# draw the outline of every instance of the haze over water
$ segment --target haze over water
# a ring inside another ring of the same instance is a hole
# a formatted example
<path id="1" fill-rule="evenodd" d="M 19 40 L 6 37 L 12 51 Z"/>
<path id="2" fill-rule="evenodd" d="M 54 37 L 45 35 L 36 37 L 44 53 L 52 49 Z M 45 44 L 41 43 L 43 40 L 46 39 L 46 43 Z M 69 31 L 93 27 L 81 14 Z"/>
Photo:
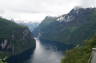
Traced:
<path id="1" fill-rule="evenodd" d="M 45 46 L 42 44 L 40 42 L 37 38 L 36 41 L 36 49 L 33 54 L 31 58 L 27 61 L 27 63 L 60 63 L 61 60 L 63 56 L 62 52 L 58 51 L 56 51 L 56 49 L 51 48 L 53 47 L 47 48 L 49 47 Z M 26 62 L 25 62 L 25 63 L 26 63 Z"/>

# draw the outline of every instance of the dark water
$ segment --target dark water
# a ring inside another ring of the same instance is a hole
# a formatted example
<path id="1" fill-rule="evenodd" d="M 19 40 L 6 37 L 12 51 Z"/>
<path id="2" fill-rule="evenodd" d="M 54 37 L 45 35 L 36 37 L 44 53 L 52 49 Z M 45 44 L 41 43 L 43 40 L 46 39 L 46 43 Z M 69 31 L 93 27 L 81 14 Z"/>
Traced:
<path id="1" fill-rule="evenodd" d="M 65 45 L 62 43 L 54 41 L 44 40 L 40 40 L 35 38 L 36 40 L 36 48 L 33 53 L 31 53 L 29 52 L 31 51 L 32 52 L 32 50 L 28 50 L 30 51 L 28 52 L 27 50 L 23 55 L 22 53 L 23 56 L 17 58 L 17 56 L 13 58 L 13 56 L 11 60 L 10 59 L 8 63 L 60 63 L 62 58 L 64 57 L 64 52 L 67 48 L 68 49 L 73 47 L 70 45 Z M 16 57 L 18 60 L 15 60 Z M 27 53 L 29 54 L 26 54 Z"/>
<path id="2" fill-rule="evenodd" d="M 51 45 L 52 46 L 47 46 L 41 42 L 37 39 L 36 40 L 36 49 L 33 54 L 30 58 L 31 59 L 29 59 L 23 63 L 60 63 L 63 56 L 64 56 L 62 52 L 61 51 L 57 51 L 57 48 Z"/>

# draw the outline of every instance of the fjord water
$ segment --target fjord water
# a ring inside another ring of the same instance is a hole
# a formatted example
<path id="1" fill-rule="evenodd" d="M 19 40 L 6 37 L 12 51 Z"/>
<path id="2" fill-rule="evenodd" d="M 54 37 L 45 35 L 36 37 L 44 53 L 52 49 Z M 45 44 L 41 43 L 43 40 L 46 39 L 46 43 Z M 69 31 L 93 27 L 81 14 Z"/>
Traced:
<path id="1" fill-rule="evenodd" d="M 36 48 L 33 54 L 30 58 L 31 59 L 29 59 L 23 63 L 60 63 L 61 60 L 64 55 L 63 56 L 63 51 L 61 52 L 62 51 L 57 51 L 57 48 L 51 45 L 52 46 L 47 46 L 43 44 L 41 44 L 43 43 L 39 41 L 41 40 L 36 39 Z"/>

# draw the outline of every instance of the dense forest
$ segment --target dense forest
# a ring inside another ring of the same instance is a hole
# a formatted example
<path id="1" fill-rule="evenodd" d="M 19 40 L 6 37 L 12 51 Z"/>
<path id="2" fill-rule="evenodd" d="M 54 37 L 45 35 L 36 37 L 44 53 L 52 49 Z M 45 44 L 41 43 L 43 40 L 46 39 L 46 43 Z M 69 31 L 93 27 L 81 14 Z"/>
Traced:
<path id="1" fill-rule="evenodd" d="M 61 63 L 90 63 L 91 61 L 90 56 L 91 58 L 92 48 L 96 48 L 96 35 L 94 36 L 90 39 L 83 42 L 86 43 L 82 46 L 79 46 L 70 50 L 66 51 L 65 53 L 66 55 L 64 59 L 63 58 Z"/>
<path id="2" fill-rule="evenodd" d="M 79 44 L 83 44 L 83 41 L 88 39 L 92 37 L 96 32 L 95 28 L 96 30 L 96 8 L 75 8 L 73 9 L 67 14 L 57 17 L 49 17 L 47 16 L 41 23 L 34 31 L 35 32 L 34 35 L 37 36 L 39 35 L 39 38 L 42 39 L 51 40 L 65 43 L 66 44 L 71 44 L 75 45 Z"/>
<path id="3" fill-rule="evenodd" d="M 20 25 L 12 21 L 2 18 L 0 18 L 0 59 L 1 63 L 3 62 L 1 61 L 4 61 L 9 58 L 13 56 L 19 55 L 28 50 L 30 50 L 28 49 L 34 50 L 35 46 L 36 46 L 34 38 L 33 39 L 32 34 L 26 26 Z"/>

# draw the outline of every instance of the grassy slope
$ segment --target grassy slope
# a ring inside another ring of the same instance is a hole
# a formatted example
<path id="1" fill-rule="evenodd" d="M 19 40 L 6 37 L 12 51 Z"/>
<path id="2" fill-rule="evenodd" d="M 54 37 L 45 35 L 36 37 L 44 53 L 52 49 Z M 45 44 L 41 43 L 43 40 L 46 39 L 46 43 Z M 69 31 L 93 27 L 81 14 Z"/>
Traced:
<path id="1" fill-rule="evenodd" d="M 78 47 L 68 51 L 66 51 L 65 55 L 66 53 L 66 55 L 64 59 L 63 58 L 61 63 L 88 63 L 88 61 L 92 51 L 92 48 L 96 47 L 96 36 L 95 36 L 89 40 L 85 41 L 85 45 Z"/>

